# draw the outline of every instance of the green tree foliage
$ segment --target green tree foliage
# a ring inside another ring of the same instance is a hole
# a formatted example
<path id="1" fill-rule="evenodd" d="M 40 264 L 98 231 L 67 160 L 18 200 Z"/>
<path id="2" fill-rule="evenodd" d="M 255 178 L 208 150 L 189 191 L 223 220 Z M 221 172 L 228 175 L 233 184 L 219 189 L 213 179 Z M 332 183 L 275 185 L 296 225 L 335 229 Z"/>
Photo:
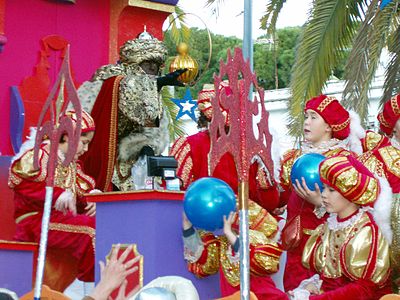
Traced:
<path id="1" fill-rule="evenodd" d="M 295 50 L 297 41 L 300 35 L 301 29 L 299 26 L 277 30 L 275 43 L 267 43 L 255 44 L 254 51 L 254 69 L 257 75 L 260 86 L 266 89 L 272 89 L 276 88 L 276 70 L 278 74 L 278 87 L 283 88 L 289 86 L 291 70 L 295 57 Z M 225 61 L 227 56 L 227 50 L 242 46 L 242 40 L 235 37 L 227 37 L 220 35 L 211 34 L 212 40 L 212 54 L 210 63 L 208 69 L 204 70 L 207 64 L 209 57 L 209 46 L 207 30 L 195 28 L 191 28 L 191 34 L 187 43 L 190 47 L 189 54 L 192 58 L 196 59 L 199 65 L 199 73 L 202 77 L 194 86 L 190 88 L 193 98 L 196 98 L 198 93 L 202 88 L 205 83 L 213 83 L 213 74 L 219 72 L 220 59 Z M 170 61 L 177 55 L 175 43 L 168 32 L 165 35 L 165 42 L 169 52 L 170 58 L 166 63 L 165 73 L 167 73 Z M 176 97 L 181 98 L 185 92 L 185 88 L 176 88 Z M 263 36 L 262 39 L 266 40 L 269 36 Z"/>

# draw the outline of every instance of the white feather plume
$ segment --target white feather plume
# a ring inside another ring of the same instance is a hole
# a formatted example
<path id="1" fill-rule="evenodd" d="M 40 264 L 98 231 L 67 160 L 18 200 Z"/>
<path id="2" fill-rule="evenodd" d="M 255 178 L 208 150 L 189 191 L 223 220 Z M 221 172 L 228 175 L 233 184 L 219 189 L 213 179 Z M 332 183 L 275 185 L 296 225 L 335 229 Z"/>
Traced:
<path id="1" fill-rule="evenodd" d="M 350 119 L 350 133 L 348 138 L 350 150 L 358 154 L 362 154 L 363 150 L 362 149 L 361 139 L 365 137 L 366 133 L 365 129 L 361 126 L 361 121 L 359 116 L 355 111 L 351 110 L 349 111 Z"/>
<path id="2" fill-rule="evenodd" d="M 34 148 L 35 144 L 36 135 L 37 131 L 36 127 L 30 127 L 30 132 L 29 136 L 25 137 L 28 139 L 21 145 L 19 152 L 12 158 L 11 162 L 13 162 L 18 159 L 27 151 Z"/>

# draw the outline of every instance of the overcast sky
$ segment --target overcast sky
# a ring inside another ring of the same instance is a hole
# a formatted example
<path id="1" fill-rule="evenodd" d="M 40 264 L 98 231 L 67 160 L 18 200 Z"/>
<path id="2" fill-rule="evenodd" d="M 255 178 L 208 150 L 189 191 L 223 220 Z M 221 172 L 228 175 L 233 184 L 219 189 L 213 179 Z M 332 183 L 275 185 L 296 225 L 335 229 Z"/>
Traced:
<path id="1" fill-rule="evenodd" d="M 225 0 L 220 7 L 218 19 L 210 13 L 210 9 L 204 8 L 206 0 L 180 0 L 178 3 L 186 12 L 195 14 L 201 18 L 206 24 L 211 32 L 228 36 L 235 36 L 243 39 L 243 13 L 244 0 Z M 287 0 L 283 7 L 279 17 L 277 27 L 281 28 L 289 26 L 299 26 L 303 25 L 307 18 L 307 14 L 312 0 Z M 259 19 L 265 12 L 266 4 L 269 0 L 253 0 L 253 40 L 264 34 L 263 30 L 259 29 L 260 25 Z M 194 16 L 186 15 L 188 22 L 191 27 L 197 27 L 204 28 L 203 22 Z"/>

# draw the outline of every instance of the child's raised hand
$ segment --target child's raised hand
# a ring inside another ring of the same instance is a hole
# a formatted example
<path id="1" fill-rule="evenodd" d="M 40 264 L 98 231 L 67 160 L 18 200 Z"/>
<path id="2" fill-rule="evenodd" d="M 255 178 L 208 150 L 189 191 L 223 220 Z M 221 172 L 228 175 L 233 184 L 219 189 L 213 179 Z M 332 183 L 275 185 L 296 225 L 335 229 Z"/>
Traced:
<path id="1" fill-rule="evenodd" d="M 321 192 L 318 184 L 316 182 L 315 185 L 315 191 L 310 190 L 307 185 L 303 176 L 302 179 L 301 184 L 296 178 L 296 182 L 293 184 L 295 192 L 302 198 L 306 200 L 308 202 L 312 204 L 317 207 L 321 206 L 322 202 Z"/>
<path id="2" fill-rule="evenodd" d="M 192 227 L 192 224 L 187 217 L 184 211 L 182 214 L 182 225 L 184 230 L 186 230 Z"/>
<path id="3" fill-rule="evenodd" d="M 228 218 L 224 215 L 223 217 L 224 225 L 223 229 L 224 233 L 231 245 L 235 245 L 233 244 L 235 243 L 237 238 L 236 234 L 232 231 L 232 224 L 234 223 L 235 219 L 235 212 L 231 211 L 228 217 Z"/>

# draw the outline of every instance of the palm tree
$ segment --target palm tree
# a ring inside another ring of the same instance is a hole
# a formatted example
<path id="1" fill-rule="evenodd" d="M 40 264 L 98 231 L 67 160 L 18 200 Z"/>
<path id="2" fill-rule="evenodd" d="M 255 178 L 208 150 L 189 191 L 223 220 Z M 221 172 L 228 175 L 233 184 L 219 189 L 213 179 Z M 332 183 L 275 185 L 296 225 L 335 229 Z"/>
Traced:
<path id="1" fill-rule="evenodd" d="M 380 0 L 313 0 L 308 19 L 304 26 L 297 50 L 296 59 L 293 68 L 290 88 L 293 95 L 288 107 L 291 119 L 289 132 L 295 136 L 300 136 L 300 130 L 303 119 L 303 107 L 306 100 L 321 93 L 327 82 L 333 70 L 338 64 L 346 52 L 350 52 L 347 60 L 345 76 L 346 83 L 342 98 L 345 106 L 358 112 L 362 120 L 366 122 L 368 109 L 368 92 L 377 67 L 382 50 L 387 47 L 390 52 L 391 58 L 385 74 L 385 84 L 381 104 L 391 98 L 392 94 L 397 92 L 400 82 L 400 31 L 398 10 L 399 0 L 394 0 L 382 9 L 379 7 Z M 269 34 L 274 34 L 278 16 L 286 0 L 268 0 L 266 4 L 266 12 L 261 20 L 261 24 Z M 221 0 L 207 0 L 208 5 L 217 5 Z"/>

